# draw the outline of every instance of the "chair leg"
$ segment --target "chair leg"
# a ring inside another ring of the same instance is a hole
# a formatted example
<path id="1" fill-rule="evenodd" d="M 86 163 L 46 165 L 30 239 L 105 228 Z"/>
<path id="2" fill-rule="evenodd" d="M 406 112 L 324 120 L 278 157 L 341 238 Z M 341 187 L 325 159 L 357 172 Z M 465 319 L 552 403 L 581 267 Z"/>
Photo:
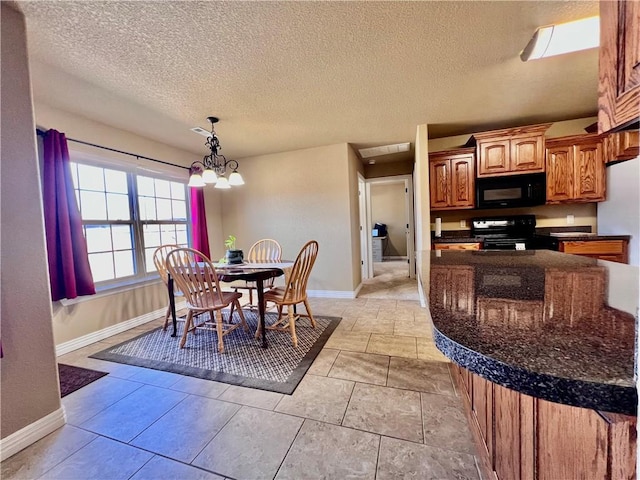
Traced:
<path id="1" fill-rule="evenodd" d="M 163 331 L 166 331 L 168 324 L 168 322 L 171 311 L 170 305 L 168 305 L 166 310 L 164 323 L 163 327 Z"/>
<path id="2" fill-rule="evenodd" d="M 294 347 L 297 347 L 297 342 L 298 344 L 296 332 L 295 325 L 296 316 L 295 316 L 291 305 L 288 305 L 287 310 L 288 310 L 289 326 Z"/>
<path id="3" fill-rule="evenodd" d="M 249 302 L 250 306 L 253 306 L 253 289 L 251 288 L 248 289 L 249 295 Z"/>
<path id="4" fill-rule="evenodd" d="M 223 316 L 221 310 L 217 310 L 215 311 L 211 311 L 210 313 L 212 321 L 215 321 L 216 326 L 216 330 L 218 338 L 218 353 L 224 353 L 223 334 L 223 324 L 222 326 Z"/>
<path id="5" fill-rule="evenodd" d="M 240 318 L 240 323 L 242 326 L 245 332 L 249 331 L 249 328 L 247 323 L 246 322 L 243 311 L 239 304 L 239 303 L 238 299 L 232 304 L 231 308 L 233 311 L 233 304 L 237 305 L 237 311 Z"/>
<path id="6" fill-rule="evenodd" d="M 189 309 L 187 316 L 182 336 L 180 343 L 180 348 L 184 348 L 186 341 L 188 332 L 193 322 L 193 312 Z"/>
<path id="7" fill-rule="evenodd" d="M 311 323 L 312 328 L 315 328 L 316 326 L 316 322 L 314 318 L 307 299 L 304 300 L 304 305 Z"/>
<path id="8" fill-rule="evenodd" d="M 239 302 L 233 302 L 230 307 L 230 311 L 228 319 L 228 323 L 231 324 L 232 324 L 232 320 L 234 309 L 234 308 L 236 305 L 237 304 L 239 312 L 241 309 Z"/>

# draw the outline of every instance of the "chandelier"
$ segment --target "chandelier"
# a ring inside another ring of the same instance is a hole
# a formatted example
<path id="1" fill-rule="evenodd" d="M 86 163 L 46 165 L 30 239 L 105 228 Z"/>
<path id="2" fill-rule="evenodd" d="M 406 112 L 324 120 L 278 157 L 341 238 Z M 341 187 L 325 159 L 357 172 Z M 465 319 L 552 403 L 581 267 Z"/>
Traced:
<path id="1" fill-rule="evenodd" d="M 204 156 L 202 161 L 197 161 L 193 162 L 190 168 L 190 177 L 188 187 L 203 187 L 208 184 L 215 184 L 215 188 L 222 189 L 229 189 L 233 186 L 243 185 L 244 181 L 241 175 L 237 171 L 239 163 L 235 160 L 227 160 L 225 156 L 218 153 L 221 149 L 219 141 L 214 130 L 214 124 L 220 120 L 216 117 L 208 117 L 208 120 L 211 124 L 211 132 L 205 144 L 210 151 L 209 155 Z M 227 167 L 232 171 L 227 178 L 225 175 Z"/>

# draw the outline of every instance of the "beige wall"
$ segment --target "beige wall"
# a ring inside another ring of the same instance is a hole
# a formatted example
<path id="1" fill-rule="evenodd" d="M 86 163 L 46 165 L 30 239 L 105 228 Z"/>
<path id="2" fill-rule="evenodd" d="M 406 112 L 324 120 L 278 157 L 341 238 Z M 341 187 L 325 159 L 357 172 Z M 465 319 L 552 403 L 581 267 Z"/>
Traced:
<path id="1" fill-rule="evenodd" d="M 566 222 L 566 216 L 570 214 L 574 215 L 574 226 L 587 226 L 591 227 L 593 232 L 596 232 L 597 224 L 596 215 L 597 211 L 595 202 L 587 204 L 576 204 L 548 205 L 525 208 L 481 210 L 467 210 L 432 212 L 431 225 L 431 230 L 435 231 L 435 218 L 438 217 L 442 218 L 442 230 L 468 230 L 470 227 L 470 219 L 474 217 L 505 215 L 509 215 L 532 214 L 536 216 L 536 221 L 537 227 L 545 227 L 568 226 Z M 465 220 L 467 226 L 463 227 L 460 224 L 460 220 Z"/>
<path id="2" fill-rule="evenodd" d="M 350 203 L 349 208 L 351 219 L 351 264 L 354 289 L 362 282 L 362 273 L 361 262 L 362 258 L 360 238 L 359 192 L 358 187 L 358 172 L 363 176 L 364 170 L 363 165 L 358 156 L 351 145 L 347 145 L 347 150 L 349 173 L 349 197 Z"/>
<path id="3" fill-rule="evenodd" d="M 413 174 L 414 166 L 414 161 L 410 159 L 391 162 L 382 162 L 371 165 L 364 165 L 364 177 L 368 179 L 401 175 L 409 175 Z"/>
<path id="4" fill-rule="evenodd" d="M 407 255 L 407 245 L 406 236 L 405 191 L 404 180 L 391 183 L 371 183 L 370 188 L 371 212 L 372 224 L 379 223 L 383 223 L 387 225 L 388 237 L 385 246 L 384 256 L 401 256 L 403 257 Z"/>
<path id="5" fill-rule="evenodd" d="M 428 156 L 429 149 L 428 138 L 428 129 L 427 125 L 418 125 L 416 131 L 415 157 L 414 170 L 414 202 L 416 242 L 416 251 L 427 250 L 431 249 L 430 220 L 430 194 L 429 179 Z M 421 262 L 417 261 L 417 268 L 420 269 Z"/>
<path id="6" fill-rule="evenodd" d="M 1 6 L 1 117 L 2 121 L 1 142 L 1 216 L 2 220 L 1 239 L 1 335 L 4 358 L 0 361 L 1 406 L 0 411 L 1 435 L 3 439 L 59 409 L 60 403 L 55 353 L 51 319 L 51 311 L 40 182 L 26 45 L 26 35 L 23 17 L 3 2 Z"/>
<path id="7" fill-rule="evenodd" d="M 119 293 L 110 293 L 105 296 L 85 297 L 79 302 L 64 306 L 59 302 L 53 302 L 53 325 L 55 340 L 57 345 L 103 329 L 162 308 L 166 305 L 166 289 L 159 279 L 155 284 L 141 286 Z M 35 110 L 37 124 L 44 128 L 54 128 L 64 133 L 69 137 L 177 164 L 189 165 L 193 160 L 200 160 L 199 156 L 88 119 L 62 111 L 41 103 L 36 103 Z M 120 164 L 139 165 L 143 174 L 165 174 L 177 179 L 188 180 L 188 170 L 170 167 L 140 159 L 69 142 L 70 154 L 72 159 L 85 154 Z M 220 229 L 220 193 L 209 188 L 205 197 L 211 245 L 222 243 L 217 235 Z"/>
<path id="8" fill-rule="evenodd" d="M 303 245 L 312 238 L 319 242 L 319 254 L 309 281 L 309 290 L 347 291 L 352 292 L 359 282 L 354 278 L 352 243 L 351 180 L 347 143 L 328 146 L 240 159 L 240 165 L 247 188 L 227 190 L 222 195 L 222 213 L 223 237 L 233 233 L 237 238 L 237 247 L 247 250 L 259 238 L 274 238 L 282 244 L 284 259 L 294 259 Z"/>

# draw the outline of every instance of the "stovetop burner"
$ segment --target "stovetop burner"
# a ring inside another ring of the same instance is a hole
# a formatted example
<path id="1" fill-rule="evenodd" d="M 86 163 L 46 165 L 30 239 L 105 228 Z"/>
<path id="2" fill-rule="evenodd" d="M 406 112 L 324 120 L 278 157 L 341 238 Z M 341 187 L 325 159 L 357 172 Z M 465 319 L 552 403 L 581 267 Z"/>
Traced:
<path id="1" fill-rule="evenodd" d="M 518 216 L 484 217 L 472 219 L 472 226 L 471 231 L 472 235 L 483 239 L 483 249 L 527 249 L 534 248 L 534 237 L 536 221 L 534 215 L 520 215 Z"/>

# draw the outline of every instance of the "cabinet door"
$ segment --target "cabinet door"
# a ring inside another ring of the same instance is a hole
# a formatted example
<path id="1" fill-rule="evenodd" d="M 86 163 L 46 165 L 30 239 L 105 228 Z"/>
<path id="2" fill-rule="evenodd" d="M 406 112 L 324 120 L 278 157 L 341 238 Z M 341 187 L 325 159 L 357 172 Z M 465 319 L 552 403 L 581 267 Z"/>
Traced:
<path id="1" fill-rule="evenodd" d="M 547 203 L 555 203 L 567 201 L 573 198 L 574 183 L 573 150 L 573 146 L 562 146 L 547 149 L 547 170 L 546 174 L 547 182 Z"/>
<path id="2" fill-rule="evenodd" d="M 574 273 L 573 291 L 572 300 L 572 324 L 584 321 L 591 321 L 599 316 L 605 305 L 605 287 L 606 283 L 605 276 L 605 270 L 596 267 L 591 271 L 587 272 L 583 271 Z"/>
<path id="3" fill-rule="evenodd" d="M 571 273 L 563 270 L 545 269 L 545 303 L 544 322 L 554 325 L 569 325 L 571 321 L 571 311 L 573 284 L 573 277 Z"/>
<path id="4" fill-rule="evenodd" d="M 445 160 L 430 161 L 430 201 L 431 203 L 430 208 L 433 210 L 440 208 L 446 208 L 450 206 L 449 186 L 451 182 L 450 160 Z"/>
<path id="5" fill-rule="evenodd" d="M 451 268 L 451 284 L 452 288 L 451 303 L 451 307 L 453 312 L 469 315 L 473 315 L 474 309 L 474 271 L 473 267 L 466 267 L 455 267 Z"/>
<path id="6" fill-rule="evenodd" d="M 603 160 L 602 147 L 601 141 L 587 144 L 579 144 L 574 147 L 574 166 L 575 170 L 574 174 L 575 178 L 574 199 L 578 200 L 595 201 L 601 201 L 605 200 L 605 165 Z"/>
<path id="7" fill-rule="evenodd" d="M 537 134 L 535 135 L 530 135 L 514 136 L 510 141 L 510 171 L 515 173 L 528 172 L 526 173 L 544 172 L 544 139 L 542 135 Z"/>
<path id="8" fill-rule="evenodd" d="M 508 138 L 503 138 L 489 141 L 481 141 L 478 145 L 479 151 L 477 177 L 508 173 L 509 169 L 510 142 Z"/>
<path id="9" fill-rule="evenodd" d="M 473 155 L 462 157 L 456 157 L 451 159 L 451 194 L 450 196 L 451 206 L 458 207 L 474 207 L 475 203 L 475 172 Z"/>
<path id="10" fill-rule="evenodd" d="M 640 108 L 640 34 L 640 2 L 628 0 L 618 1 L 600 1 L 601 42 L 599 56 L 599 75 L 598 128 L 601 133 L 625 126 L 638 119 Z"/>

